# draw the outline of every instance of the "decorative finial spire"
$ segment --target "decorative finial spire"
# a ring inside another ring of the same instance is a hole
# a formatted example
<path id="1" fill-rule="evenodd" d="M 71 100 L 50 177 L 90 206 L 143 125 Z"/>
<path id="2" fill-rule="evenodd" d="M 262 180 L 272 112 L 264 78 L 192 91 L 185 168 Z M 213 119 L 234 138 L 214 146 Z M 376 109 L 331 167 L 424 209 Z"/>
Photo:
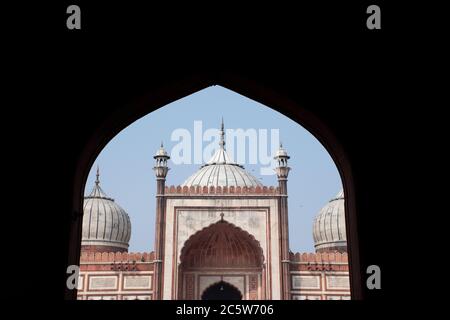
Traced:
<path id="1" fill-rule="evenodd" d="M 283 147 L 281 140 L 280 143 L 279 148 L 282 149 Z"/>
<path id="2" fill-rule="evenodd" d="M 99 166 L 97 165 L 96 179 L 95 184 L 98 186 L 100 182 L 99 179 L 99 174 L 100 176 L 99 171 Z"/>
<path id="3" fill-rule="evenodd" d="M 161 143 L 160 148 L 163 148 L 163 141 L 161 141 Z"/>
<path id="4" fill-rule="evenodd" d="M 221 149 L 224 149 L 225 143 L 225 139 L 224 135 L 225 137 L 224 125 L 223 116 L 222 118 L 220 134 L 220 138 L 219 145 Z"/>

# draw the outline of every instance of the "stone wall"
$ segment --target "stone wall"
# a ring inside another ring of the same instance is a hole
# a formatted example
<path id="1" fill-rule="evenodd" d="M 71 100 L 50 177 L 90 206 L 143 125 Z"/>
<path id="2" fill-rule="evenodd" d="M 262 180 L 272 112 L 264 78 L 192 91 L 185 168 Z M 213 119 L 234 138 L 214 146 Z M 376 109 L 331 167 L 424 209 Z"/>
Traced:
<path id="1" fill-rule="evenodd" d="M 291 295 L 293 300 L 348 300 L 351 298 L 350 289 L 348 257 L 347 253 L 331 252 L 329 253 L 298 253 L 290 255 L 291 289 Z"/>
<path id="2" fill-rule="evenodd" d="M 152 285 L 154 252 L 136 253 L 106 252 L 102 253 L 85 253 L 81 255 L 78 300 L 121 300 L 133 299 L 148 300 L 152 299 L 153 290 Z M 348 255 L 344 253 L 291 253 L 290 257 L 291 287 L 292 300 L 350 300 Z M 244 299 L 254 299 L 262 296 L 261 289 L 261 278 L 252 279 L 250 274 L 240 278 L 235 275 L 231 277 L 225 275 L 224 280 L 228 280 L 235 286 L 244 291 Z M 218 277 L 213 275 L 202 275 L 192 272 L 192 279 L 199 279 L 192 282 L 192 286 L 187 285 L 187 290 L 192 290 L 192 298 L 198 299 L 203 289 L 217 281 Z"/>
<path id="3" fill-rule="evenodd" d="M 83 253 L 80 258 L 80 274 L 78 290 L 78 300 L 148 300 L 152 299 L 153 289 L 152 287 L 154 252 L 144 253 L 98 252 L 96 253 Z"/>

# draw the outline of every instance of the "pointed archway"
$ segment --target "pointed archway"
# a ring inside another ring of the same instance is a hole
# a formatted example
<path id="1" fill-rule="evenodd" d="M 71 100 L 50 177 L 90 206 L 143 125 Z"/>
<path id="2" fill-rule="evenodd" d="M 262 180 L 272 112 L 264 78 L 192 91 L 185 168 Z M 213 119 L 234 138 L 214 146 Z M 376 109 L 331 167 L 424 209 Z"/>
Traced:
<path id="1" fill-rule="evenodd" d="M 204 290 L 201 296 L 201 300 L 242 300 L 242 293 L 234 286 L 224 281 L 220 281 L 210 286 Z"/>
<path id="2" fill-rule="evenodd" d="M 185 243 L 181 252 L 179 272 L 178 276 L 181 284 L 178 296 L 182 299 L 197 299 L 214 300 L 243 299 L 250 294 L 246 280 L 250 278 L 256 278 L 261 287 L 265 286 L 264 282 L 265 276 L 263 251 L 258 242 L 252 235 L 238 227 L 224 220 L 220 220 L 192 235 Z M 263 298 L 263 288 L 258 288 L 256 294 L 260 291 L 259 298 Z"/>

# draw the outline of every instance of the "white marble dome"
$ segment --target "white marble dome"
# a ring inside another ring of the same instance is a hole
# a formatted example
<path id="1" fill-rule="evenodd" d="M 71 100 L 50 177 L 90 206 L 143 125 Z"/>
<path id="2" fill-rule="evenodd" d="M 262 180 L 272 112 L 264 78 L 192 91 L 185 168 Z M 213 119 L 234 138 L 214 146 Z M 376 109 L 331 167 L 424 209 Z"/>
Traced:
<path id="1" fill-rule="evenodd" d="M 219 164 L 207 164 L 203 166 L 194 174 L 185 181 L 181 186 L 200 186 L 229 187 L 233 186 L 248 187 L 253 187 L 262 186 L 262 183 L 258 181 L 256 177 L 245 171 L 244 167 L 237 164 L 223 163 Z"/>
<path id="2" fill-rule="evenodd" d="M 232 187 L 230 186 L 239 187 L 252 187 L 263 186 L 261 182 L 255 177 L 246 171 L 243 166 L 233 162 L 227 153 L 225 147 L 223 123 L 220 133 L 220 140 L 219 144 L 220 148 L 215 152 L 211 159 L 196 172 L 185 181 L 182 185 L 187 187 L 196 186 L 205 187 L 203 186 L 212 187 L 210 186 L 219 187 Z"/>
<path id="3" fill-rule="evenodd" d="M 313 234 L 316 252 L 335 251 L 344 252 L 342 251 L 347 251 L 347 244 L 346 233 L 345 216 L 344 193 L 342 189 L 336 196 L 332 199 L 322 208 L 314 219 Z"/>
<path id="4" fill-rule="evenodd" d="M 111 198 L 106 195 L 100 187 L 97 172 L 97 179 L 94 187 L 91 193 L 84 198 L 82 236 L 82 248 L 89 248 L 90 251 L 127 251 L 131 234 L 131 223 L 128 214 Z"/>

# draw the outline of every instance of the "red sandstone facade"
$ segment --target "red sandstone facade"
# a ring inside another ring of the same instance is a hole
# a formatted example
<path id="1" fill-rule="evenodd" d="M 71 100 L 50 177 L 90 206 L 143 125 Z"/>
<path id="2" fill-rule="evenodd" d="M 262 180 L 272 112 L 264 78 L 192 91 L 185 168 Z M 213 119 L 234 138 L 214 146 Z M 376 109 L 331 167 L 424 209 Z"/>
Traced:
<path id="1" fill-rule="evenodd" d="M 145 253 L 107 253 L 83 253 L 81 256 L 78 300 L 150 300 L 154 299 L 153 281 L 155 252 Z M 348 257 L 346 253 L 290 253 L 289 273 L 290 277 L 289 286 L 291 299 L 298 300 L 350 300 Z M 195 274 L 191 274 L 188 278 L 187 295 L 186 299 L 199 300 L 201 295 L 195 295 L 194 289 L 196 279 Z M 256 277 L 249 277 L 249 296 L 243 299 L 257 300 L 258 283 Z"/>
<path id="2" fill-rule="evenodd" d="M 210 161 L 203 166 L 181 186 L 165 186 L 169 157 L 162 144 L 154 157 L 157 188 L 156 199 L 155 250 L 150 253 L 126 253 L 122 248 L 127 248 L 131 228 L 127 214 L 102 192 L 99 186 L 98 171 L 96 185 L 87 202 L 89 210 L 86 219 L 86 241 L 82 249 L 78 297 L 83 300 L 96 299 L 194 300 L 231 298 L 249 300 L 274 300 L 306 299 L 311 300 L 350 299 L 348 260 L 347 253 L 329 252 L 310 254 L 292 254 L 289 250 L 288 196 L 287 183 L 289 172 L 287 152 L 280 146 L 274 158 L 278 163 L 275 169 L 278 180 L 278 187 L 264 186 L 242 166 L 232 162 L 225 150 L 224 131 L 222 123 L 220 147 Z M 342 202 L 333 202 L 331 207 L 338 211 L 323 210 L 324 217 L 318 220 L 314 235 L 323 247 L 328 248 L 336 243 L 345 244 L 345 240 L 340 237 L 331 239 L 333 232 L 329 232 L 329 226 L 336 226 L 339 235 L 345 234 L 344 224 L 330 223 L 333 212 L 342 213 Z M 116 252 L 99 252 L 101 247 Z M 109 245 L 114 243 L 119 244 L 117 250 Z M 332 200 L 343 201 L 343 195 Z M 99 243 L 100 247 L 89 245 Z M 109 211 L 99 210 L 108 207 Z"/>

